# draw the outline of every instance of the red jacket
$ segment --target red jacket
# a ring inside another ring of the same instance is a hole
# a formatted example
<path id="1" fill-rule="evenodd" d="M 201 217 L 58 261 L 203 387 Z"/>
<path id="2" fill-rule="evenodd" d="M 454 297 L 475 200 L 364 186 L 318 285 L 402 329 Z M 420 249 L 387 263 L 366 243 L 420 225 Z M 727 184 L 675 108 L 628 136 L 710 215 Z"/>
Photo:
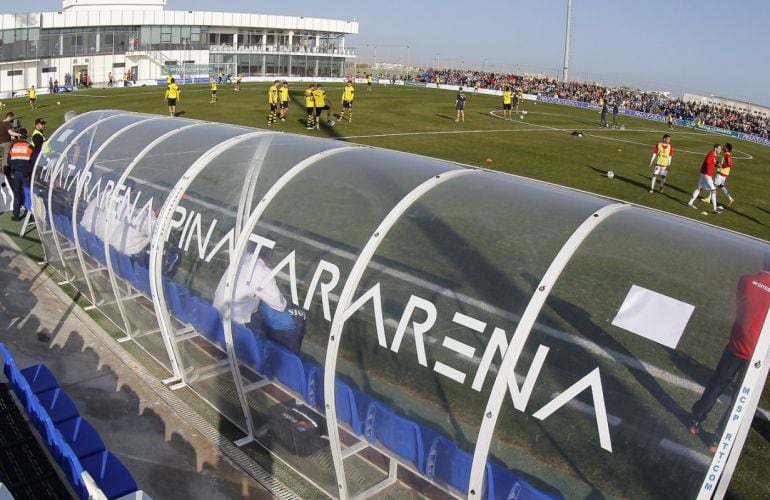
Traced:
<path id="1" fill-rule="evenodd" d="M 743 359 L 750 359 L 756 346 L 758 338 L 770 307 L 770 272 L 764 271 L 759 274 L 744 276 L 739 281 L 737 293 L 737 305 L 736 316 L 732 328 L 728 348 L 735 355 Z"/>

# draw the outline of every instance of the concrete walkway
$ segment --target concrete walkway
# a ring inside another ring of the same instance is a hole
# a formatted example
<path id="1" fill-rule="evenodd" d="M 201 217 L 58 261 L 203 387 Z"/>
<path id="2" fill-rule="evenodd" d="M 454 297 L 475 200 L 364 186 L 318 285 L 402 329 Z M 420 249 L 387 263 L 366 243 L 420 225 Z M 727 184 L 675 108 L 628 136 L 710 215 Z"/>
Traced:
<path id="1" fill-rule="evenodd" d="M 9 236 L 0 230 L 0 339 L 11 352 L 20 367 L 42 362 L 52 370 L 60 384 L 75 402 L 81 415 L 96 428 L 106 445 L 130 470 L 140 488 L 155 499 L 199 499 L 274 498 L 271 494 L 248 473 L 229 459 L 212 440 L 170 406 L 157 390 L 158 386 L 138 375 L 120 355 L 122 348 L 112 339 L 46 275 L 42 266 L 23 255 Z"/>

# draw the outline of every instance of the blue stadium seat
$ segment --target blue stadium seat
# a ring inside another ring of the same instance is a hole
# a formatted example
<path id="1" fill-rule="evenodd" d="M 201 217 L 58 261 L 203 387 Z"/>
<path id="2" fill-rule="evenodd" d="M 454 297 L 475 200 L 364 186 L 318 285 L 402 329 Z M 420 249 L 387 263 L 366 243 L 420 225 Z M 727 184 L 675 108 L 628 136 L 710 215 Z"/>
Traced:
<path id="1" fill-rule="evenodd" d="M 145 267 L 141 265 L 137 262 L 133 262 L 133 275 L 134 279 L 132 282 L 132 284 L 137 290 L 148 296 L 152 293 L 151 292 L 149 270 Z"/>
<path id="2" fill-rule="evenodd" d="M 14 379 L 12 382 L 12 386 L 17 396 L 28 414 L 31 414 L 33 410 L 33 403 L 37 403 L 38 407 L 40 402 L 37 402 L 37 398 L 26 380 L 19 371 L 14 371 Z"/>
<path id="3" fill-rule="evenodd" d="M 194 321 L 194 318 L 188 314 L 189 309 L 185 302 L 191 300 L 189 293 L 184 287 L 171 281 L 165 281 L 164 286 L 165 298 L 170 311 L 180 322 L 191 325 Z"/>
<path id="4" fill-rule="evenodd" d="M 92 255 L 97 261 L 103 265 L 106 265 L 106 256 L 104 248 L 104 243 L 102 239 L 92 234 L 89 234 L 89 249 Z"/>
<path id="5" fill-rule="evenodd" d="M 35 394 L 53 389 L 59 387 L 55 377 L 45 365 L 41 364 L 38 364 L 22 369 L 21 373 L 27 381 Z"/>
<path id="6" fill-rule="evenodd" d="M 513 472 L 495 462 L 489 461 L 487 464 L 487 472 L 489 488 L 486 498 L 493 500 L 496 498 L 503 498 L 519 500 L 556 500 L 560 497 L 539 490 Z"/>
<path id="7" fill-rule="evenodd" d="M 349 424 L 356 435 L 362 436 L 364 435 L 366 415 L 369 404 L 374 400 L 366 394 L 351 388 L 343 382 L 337 380 L 335 383 L 335 407 L 338 420 Z"/>
<path id="8" fill-rule="evenodd" d="M 15 361 L 10 353 L 3 343 L 0 343 L 0 352 L 2 356 L 4 363 L 4 368 L 3 370 L 6 377 L 9 381 L 13 382 L 13 375 L 14 371 L 18 371 L 18 368 L 16 366 Z"/>
<path id="9" fill-rule="evenodd" d="M 90 423 L 81 417 L 70 419 L 55 425 L 56 429 L 60 432 L 64 440 L 68 444 L 79 459 L 82 459 L 93 454 L 105 451 L 105 446 L 97 431 L 92 427 Z"/>
<path id="10" fill-rule="evenodd" d="M 219 313 L 217 309 L 207 302 L 199 299 L 196 304 L 195 316 L 193 323 L 196 328 L 202 335 L 213 343 L 223 346 L 225 346 L 223 325 Z"/>
<path id="11" fill-rule="evenodd" d="M 232 329 L 236 355 L 240 361 L 254 369 L 260 373 L 264 373 L 266 361 L 265 352 L 265 342 L 263 338 L 258 338 L 253 331 L 241 323 L 233 322 Z"/>
<path id="12" fill-rule="evenodd" d="M 137 492 L 137 485 L 128 469 L 111 453 L 104 451 L 84 458 L 80 461 L 82 468 L 90 474 L 108 499 L 116 499 L 133 492 Z"/>
<path id="13" fill-rule="evenodd" d="M 55 445 L 58 455 L 58 462 L 68 481 L 78 497 L 84 500 L 88 498 L 88 493 L 81 479 L 81 475 L 83 468 L 77 456 L 71 448 L 63 439 L 58 431 L 56 431 L 59 435 L 53 439 L 57 442 Z"/>
<path id="14" fill-rule="evenodd" d="M 61 445 L 64 441 L 60 432 L 56 428 L 50 418 L 43 418 L 38 422 L 36 422 L 36 426 L 44 440 L 47 447 L 53 458 L 59 463 L 61 459 Z M 45 413 L 41 406 L 38 412 Z M 39 406 L 39 402 L 35 402 Z"/>
<path id="15" fill-rule="evenodd" d="M 79 416 L 77 408 L 72 400 L 62 389 L 57 387 L 57 388 L 36 394 L 40 404 L 47 413 L 54 425 Z"/>
<path id="16" fill-rule="evenodd" d="M 369 406 L 366 417 L 365 436 L 369 442 L 374 443 L 378 441 L 387 449 L 395 453 L 404 460 L 413 464 L 421 472 L 425 472 L 425 453 L 420 426 L 412 421 L 399 415 L 379 401 L 372 401 Z"/>
<path id="17" fill-rule="evenodd" d="M 464 494 L 468 493 L 473 455 L 458 448 L 452 440 L 440 435 L 435 437 L 428 452 L 425 472 L 427 477 L 441 484 L 446 484 Z M 484 482 L 486 490 L 486 477 Z"/>
<path id="18" fill-rule="evenodd" d="M 303 400 L 307 400 L 307 379 L 302 361 L 298 356 L 272 341 L 266 341 L 266 352 L 268 360 L 270 377 L 277 379 L 285 385 L 297 393 L 301 394 Z"/>
<path id="19" fill-rule="evenodd" d="M 89 246 L 91 241 L 90 233 L 84 228 L 78 224 L 77 226 L 79 244 L 80 244 L 82 251 L 92 256 L 92 251 Z"/>
<path id="20" fill-rule="evenodd" d="M 324 403 L 324 373 L 323 368 L 313 363 L 306 363 L 305 370 L 308 376 L 307 387 L 307 403 L 312 407 L 323 411 Z"/>

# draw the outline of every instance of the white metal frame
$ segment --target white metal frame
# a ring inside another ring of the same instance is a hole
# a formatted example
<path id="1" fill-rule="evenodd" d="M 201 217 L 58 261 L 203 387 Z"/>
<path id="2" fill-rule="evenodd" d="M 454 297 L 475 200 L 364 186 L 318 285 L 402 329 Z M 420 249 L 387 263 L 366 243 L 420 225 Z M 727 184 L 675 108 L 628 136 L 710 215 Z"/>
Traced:
<path id="1" fill-rule="evenodd" d="M 77 228 L 77 212 L 82 194 L 82 190 L 85 184 L 84 177 L 91 172 L 91 168 L 103 150 L 111 144 L 116 139 L 132 129 L 141 125 L 145 125 L 149 122 L 162 118 L 149 116 L 144 119 L 128 125 L 115 133 L 105 141 L 89 159 L 82 172 L 82 176 L 76 186 L 71 217 L 71 223 L 74 229 L 73 234 L 76 250 L 86 283 L 91 304 L 95 304 L 96 300 L 89 275 L 89 271 L 86 266 L 83 250 L 79 239 L 80 237 Z M 125 115 L 116 115 L 119 116 L 127 116 Z"/>
<path id="2" fill-rule="evenodd" d="M 166 140 L 186 130 L 199 127 L 206 125 L 205 123 L 189 123 L 162 134 L 143 148 L 124 170 L 119 178 L 116 182 L 116 187 L 123 185 L 137 164 L 156 146 Z M 118 308 L 125 327 L 124 331 L 128 337 L 132 337 L 132 333 L 128 319 L 118 289 L 118 285 L 111 260 L 109 251 L 110 243 L 110 233 L 108 232 L 103 240 L 105 255 L 105 259 L 109 278 L 116 296 Z M 118 197 L 116 188 L 110 194 L 110 196 L 107 207 L 107 213 L 109 217 L 113 213 L 115 204 Z M 176 358 L 170 358 L 172 370 L 175 374 L 178 369 L 178 364 Z M 152 286 L 153 276 L 150 272 L 150 282 L 152 294 L 156 294 L 156 290 Z M 166 344 L 166 350 L 170 353 L 168 344 Z M 159 325 L 162 333 L 163 326 Z M 163 338 L 165 343 L 166 338 L 165 335 Z M 159 311 L 156 310 L 156 317 Z"/>
<path id="3" fill-rule="evenodd" d="M 439 185 L 454 178 L 472 174 L 485 175 L 479 171 L 466 169 L 453 169 L 448 165 L 448 170 L 425 181 L 408 193 L 395 205 L 378 226 L 359 254 L 349 274 L 339 298 L 330 329 L 324 368 L 324 397 L 327 428 L 337 480 L 340 498 L 345 499 L 350 497 L 347 486 L 336 412 L 335 389 L 336 364 L 344 323 L 355 311 L 350 309 L 354 294 L 362 277 L 372 258 L 389 231 L 407 210 L 425 194 Z M 395 471 L 391 466 L 388 478 L 383 481 L 393 482 Z M 382 488 L 376 484 L 372 489 L 372 494 Z"/>
<path id="4" fill-rule="evenodd" d="M 200 172 L 214 159 L 228 149 L 240 143 L 267 133 L 268 132 L 252 132 L 236 136 L 218 144 L 198 158 L 185 172 L 169 193 L 158 215 L 156 229 L 153 233 L 150 249 L 149 269 L 151 294 L 162 336 L 174 369 L 174 378 L 165 380 L 165 384 L 181 381 L 180 387 L 187 384 L 187 375 L 180 365 L 180 357 L 177 349 L 175 336 L 165 297 L 162 279 L 163 255 L 164 245 L 171 231 L 171 224 L 174 212 L 184 194 Z M 246 404 L 243 398 L 234 355 L 228 343 L 227 350 L 230 369 L 235 376 L 239 398 L 242 406 Z"/>
<path id="5" fill-rule="evenodd" d="M 52 216 L 53 196 L 56 180 L 56 172 L 65 167 L 63 164 L 66 161 L 67 155 L 71 149 L 83 135 L 95 128 L 105 120 L 107 120 L 114 116 L 121 116 L 116 114 L 99 119 L 86 127 L 80 133 L 76 135 L 64 149 L 52 168 L 50 181 L 48 185 L 47 202 L 46 209 L 49 215 L 49 223 L 52 229 L 51 235 L 62 266 L 61 273 L 67 283 L 70 278 L 60 242 Z M 90 143 L 88 149 L 90 151 Z"/>
<path id="6" fill-rule="evenodd" d="M 349 146 L 325 150 L 306 158 L 284 173 L 270 188 L 259 202 L 244 225 L 243 230 L 237 239 L 226 274 L 224 294 L 227 298 L 222 316 L 223 326 L 228 352 L 232 350 L 231 346 L 233 339 L 231 320 L 232 318 L 231 305 L 235 290 L 234 285 L 239 264 L 248 243 L 251 232 L 272 200 L 288 183 L 303 171 L 312 166 L 321 160 L 338 154 L 361 149 L 361 146 Z M 242 446 L 254 440 L 255 432 L 250 416 L 250 411 L 247 404 L 243 409 L 248 412 L 247 421 L 249 426 L 247 436 L 237 441 L 235 445 Z M 238 382 L 240 386 L 240 377 L 237 377 Z M 243 388 L 238 387 L 242 394 Z"/>
<path id="7" fill-rule="evenodd" d="M 513 374 L 520 355 L 543 306 L 568 262 L 589 234 L 609 217 L 619 212 L 630 208 L 630 205 L 620 204 L 612 204 L 601 208 L 586 219 L 573 233 L 554 258 L 537 287 L 521 317 L 498 370 L 486 407 L 483 414 L 474 452 L 469 485 L 468 498 L 473 499 L 481 498 L 483 491 L 483 482 L 490 445 L 508 385 L 509 377 Z"/>

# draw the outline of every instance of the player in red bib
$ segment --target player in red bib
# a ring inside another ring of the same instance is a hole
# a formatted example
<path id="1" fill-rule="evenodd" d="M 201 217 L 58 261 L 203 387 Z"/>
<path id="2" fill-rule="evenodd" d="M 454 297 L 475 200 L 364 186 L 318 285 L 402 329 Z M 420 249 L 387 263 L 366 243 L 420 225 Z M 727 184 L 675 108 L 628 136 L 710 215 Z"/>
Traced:
<path id="1" fill-rule="evenodd" d="M 716 170 L 717 157 L 722 153 L 722 146 L 719 144 L 714 144 L 711 152 L 708 153 L 702 164 L 700 171 L 700 180 L 698 185 L 694 191 L 692 197 L 688 203 L 688 207 L 696 208 L 694 204 L 700 193 L 701 189 L 708 191 L 709 196 L 712 206 L 712 214 L 718 214 L 716 199 L 716 190 L 713 177 Z"/>

